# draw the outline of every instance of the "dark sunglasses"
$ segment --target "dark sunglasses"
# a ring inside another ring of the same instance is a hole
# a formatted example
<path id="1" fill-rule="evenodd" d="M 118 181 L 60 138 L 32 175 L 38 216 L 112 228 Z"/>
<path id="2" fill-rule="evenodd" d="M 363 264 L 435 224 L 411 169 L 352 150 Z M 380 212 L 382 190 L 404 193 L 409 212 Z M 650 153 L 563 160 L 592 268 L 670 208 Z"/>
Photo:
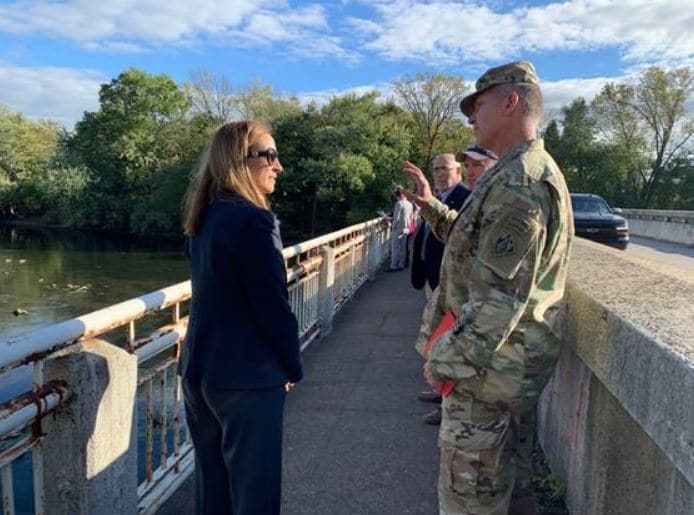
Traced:
<path id="1" fill-rule="evenodd" d="M 265 157 L 268 165 L 272 165 L 279 160 L 279 155 L 276 149 L 272 148 L 269 148 L 264 150 L 251 150 L 248 155 L 249 158 Z"/>

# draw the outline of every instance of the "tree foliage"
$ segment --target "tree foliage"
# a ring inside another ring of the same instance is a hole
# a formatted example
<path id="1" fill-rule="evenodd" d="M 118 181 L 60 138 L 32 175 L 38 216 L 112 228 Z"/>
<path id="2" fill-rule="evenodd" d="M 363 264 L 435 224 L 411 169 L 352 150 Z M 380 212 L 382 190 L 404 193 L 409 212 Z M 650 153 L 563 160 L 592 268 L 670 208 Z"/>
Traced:
<path id="1" fill-rule="evenodd" d="M 657 190 L 673 178 L 668 176 L 676 161 L 689 153 L 694 129 L 694 122 L 685 110 L 685 104 L 694 91 L 694 75 L 689 67 L 666 71 L 655 66 L 643 71 L 633 82 L 606 85 L 592 102 L 592 109 L 605 138 L 621 147 L 622 153 L 628 160 L 628 175 L 631 187 L 637 194 L 636 204 L 645 207 L 651 206 Z"/>
<path id="2" fill-rule="evenodd" d="M 460 149 L 460 143 L 471 139 L 470 131 L 464 126 L 462 115 L 459 109 L 459 103 L 467 90 L 463 78 L 443 74 L 419 73 L 413 77 L 394 81 L 392 85 L 395 96 L 410 116 L 410 120 L 417 138 L 413 141 L 416 151 L 416 161 L 424 167 L 429 163 L 434 155 L 442 151 L 454 152 Z M 452 138 L 457 144 L 452 150 L 448 145 Z"/>
<path id="3" fill-rule="evenodd" d="M 136 210 L 145 205 L 153 190 L 153 176 L 159 170 L 174 167 L 189 156 L 191 152 L 199 150 L 203 134 L 198 134 L 195 130 L 200 123 L 192 123 L 187 116 L 192 102 L 171 78 L 163 75 L 151 75 L 137 69 L 129 69 L 107 84 L 102 85 L 100 92 L 100 107 L 98 111 L 86 113 L 77 124 L 70 144 L 91 172 L 92 186 L 89 197 L 84 200 L 87 204 L 85 224 L 115 229 L 131 230 L 142 224 L 143 216 Z M 208 116 L 200 115 L 197 120 L 213 121 Z"/>
<path id="4" fill-rule="evenodd" d="M 601 194 L 614 204 L 630 207 L 663 208 L 694 208 L 687 189 L 694 180 L 691 176 L 694 157 L 692 144 L 693 124 L 684 107 L 694 90 L 694 78 L 688 68 L 668 72 L 656 67 L 645 70 L 631 82 L 606 84 L 590 104 L 579 98 L 561 110 L 561 118 L 550 122 L 545 131 L 546 146 L 563 169 L 571 190 Z"/>
<path id="5" fill-rule="evenodd" d="M 55 154 L 60 132 L 59 126 L 55 123 L 47 121 L 30 121 L 20 114 L 11 112 L 4 106 L 0 104 L 0 214 L 10 218 L 16 213 L 40 210 L 43 204 L 40 191 L 37 187 L 37 182 L 40 178 L 43 170 Z"/>
<path id="6" fill-rule="evenodd" d="M 463 79 L 442 75 L 423 74 L 394 83 L 396 101 L 385 101 L 376 93 L 335 97 L 324 106 L 302 106 L 296 98 L 278 96 L 270 87 L 257 82 L 236 91 L 225 77 L 202 71 L 192 74 L 191 81 L 179 87 L 170 77 L 129 69 L 101 87 L 99 109 L 86 113 L 70 134 L 51 122 L 29 120 L 0 106 L 0 217 L 31 216 L 57 223 L 144 233 L 164 232 L 180 234 L 180 206 L 186 187 L 212 132 L 223 121 L 245 117 L 261 118 L 272 125 L 285 172 L 279 176 L 277 192 L 271 198 L 287 242 L 297 241 L 373 217 L 378 211 L 391 209 L 394 187 L 405 181 L 400 164 L 407 158 L 425 166 L 436 153 L 458 151 L 472 142 L 471 132 L 458 112 L 458 100 L 464 93 Z M 562 166 L 571 190 L 599 193 L 617 206 L 694 210 L 694 158 L 692 122 L 685 108 L 693 90 L 691 69 L 665 71 L 651 67 L 629 83 L 607 84 L 591 103 L 577 98 L 547 123 L 544 133 L 546 147 Z"/>
<path id="7" fill-rule="evenodd" d="M 249 119 L 253 118 L 262 120 L 267 123 L 271 123 L 278 119 L 294 115 L 298 115 L 301 111 L 299 100 L 295 97 L 290 97 L 284 98 L 275 94 L 271 86 L 262 84 L 258 80 L 249 86 L 239 91 L 236 95 L 236 101 L 239 117 L 243 119 Z"/>
<path id="8" fill-rule="evenodd" d="M 198 69 L 191 73 L 190 80 L 183 85 L 184 90 L 189 97 L 194 111 L 207 116 L 212 119 L 216 119 L 222 122 L 231 120 L 236 110 L 236 101 L 231 83 L 227 77 L 221 74 L 216 74 L 204 69 Z"/>
<path id="9" fill-rule="evenodd" d="M 331 102 L 318 111 L 310 109 L 302 114 L 288 116 L 277 121 L 275 132 L 286 173 L 281 175 L 279 183 L 282 203 L 278 203 L 278 212 L 284 220 L 291 220 L 295 231 L 291 236 L 319 234 L 328 230 L 373 217 L 377 210 L 389 209 L 391 202 L 390 195 L 397 183 L 402 182 L 401 163 L 407 157 L 411 139 L 405 127 L 406 113 L 392 103 L 379 103 L 377 92 L 360 96 L 351 95 L 333 98 Z"/>

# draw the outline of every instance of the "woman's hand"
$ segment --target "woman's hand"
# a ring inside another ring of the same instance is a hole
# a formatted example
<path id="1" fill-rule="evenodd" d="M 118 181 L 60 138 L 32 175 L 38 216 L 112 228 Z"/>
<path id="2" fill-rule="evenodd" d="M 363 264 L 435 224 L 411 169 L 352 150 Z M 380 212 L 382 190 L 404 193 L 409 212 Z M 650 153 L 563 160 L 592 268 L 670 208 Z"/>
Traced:
<path id="1" fill-rule="evenodd" d="M 284 386 L 285 392 L 289 392 L 295 385 L 296 384 L 288 381 Z"/>
<path id="2" fill-rule="evenodd" d="M 402 171 L 414 181 L 416 185 L 416 193 L 403 188 L 399 189 L 408 200 L 420 206 L 426 204 L 432 196 L 431 188 L 422 170 L 412 163 L 408 161 L 405 161 L 402 166 Z"/>

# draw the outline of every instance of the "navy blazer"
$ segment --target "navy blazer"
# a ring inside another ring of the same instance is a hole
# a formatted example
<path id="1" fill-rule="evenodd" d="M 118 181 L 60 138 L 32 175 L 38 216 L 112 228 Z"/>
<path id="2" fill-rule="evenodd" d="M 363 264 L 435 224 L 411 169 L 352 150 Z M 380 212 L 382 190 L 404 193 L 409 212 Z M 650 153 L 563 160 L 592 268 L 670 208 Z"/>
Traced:
<path id="1" fill-rule="evenodd" d="M 425 231 L 426 222 L 422 220 L 416 233 L 413 245 L 412 265 L 411 274 L 411 283 L 415 289 L 423 289 L 426 280 L 433 291 L 439 284 L 441 262 L 443 255 L 444 245 L 430 232 L 426 240 L 426 245 L 424 253 L 425 258 L 422 262 L 421 252 L 423 236 Z M 459 210 L 470 193 L 471 192 L 459 182 L 449 194 L 444 203 L 451 209 Z"/>
<path id="2" fill-rule="evenodd" d="M 206 210 L 197 234 L 187 240 L 187 253 L 190 259 L 192 294 L 188 329 L 179 364 L 179 374 L 188 381 L 204 383 L 213 387 L 233 389 L 255 389 L 275 387 L 288 381 L 297 382 L 302 378 L 297 322 L 289 304 L 285 268 L 278 231 L 273 214 L 232 193 L 225 193 L 223 197 L 211 203 Z"/>

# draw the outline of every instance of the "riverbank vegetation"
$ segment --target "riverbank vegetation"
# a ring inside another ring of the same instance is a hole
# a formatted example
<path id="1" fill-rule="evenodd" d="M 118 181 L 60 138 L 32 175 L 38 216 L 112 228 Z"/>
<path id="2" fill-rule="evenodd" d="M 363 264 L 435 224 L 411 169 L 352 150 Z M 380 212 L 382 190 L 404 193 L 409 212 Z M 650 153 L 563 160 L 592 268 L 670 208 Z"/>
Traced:
<path id="1" fill-rule="evenodd" d="M 392 83 L 393 99 L 381 98 L 378 93 L 336 96 L 322 106 L 277 94 L 268 86 L 257 83 L 236 91 L 225 78 L 201 70 L 182 86 L 165 75 L 153 75 L 131 68 L 100 88 L 98 111 L 86 113 L 69 132 L 52 121 L 33 121 L 0 105 L 0 219 L 28 218 L 75 227 L 90 227 L 143 234 L 180 232 L 180 205 L 190 177 L 213 129 L 225 120 L 256 116 L 273 125 L 285 171 L 271 202 L 283 223 L 285 239 L 298 240 L 373 217 L 377 211 L 390 209 L 393 186 L 403 181 L 400 164 L 406 158 L 425 166 L 436 153 L 459 151 L 472 142 L 472 135 L 456 105 L 467 88 L 463 78 L 445 75 L 421 74 Z M 564 171 L 572 191 L 587 191 L 601 194 L 615 206 L 694 210 L 694 153 L 691 148 L 694 126 L 685 109 L 694 89 L 694 77 L 690 69 L 667 71 L 651 67 L 629 83 L 606 85 L 591 103 L 578 98 L 545 124 L 546 145 Z"/>

